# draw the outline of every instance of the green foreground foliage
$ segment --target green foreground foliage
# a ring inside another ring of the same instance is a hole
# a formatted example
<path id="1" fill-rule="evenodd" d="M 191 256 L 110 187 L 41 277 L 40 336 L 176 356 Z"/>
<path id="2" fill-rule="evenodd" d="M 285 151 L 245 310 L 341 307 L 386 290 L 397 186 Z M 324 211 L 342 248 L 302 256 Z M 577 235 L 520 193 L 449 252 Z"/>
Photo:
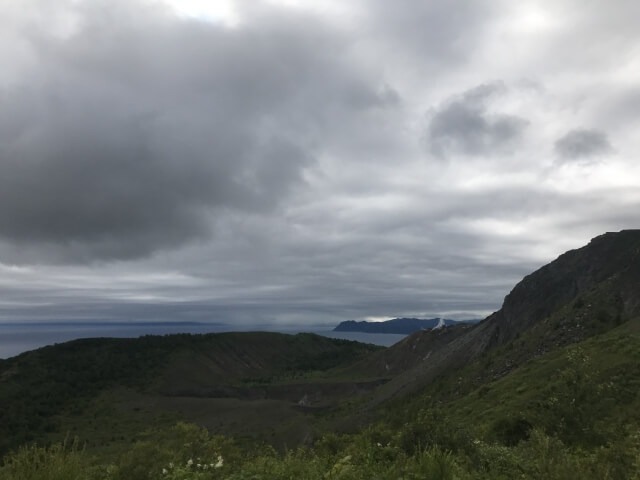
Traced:
<path id="1" fill-rule="evenodd" d="M 140 440 L 128 452 L 111 462 L 104 462 L 81 449 L 76 442 L 43 447 L 24 447 L 5 458 L 0 474 L 1 480 L 137 480 L 160 479 L 174 480 L 227 479 L 231 480 L 268 479 L 446 479 L 533 479 L 564 480 L 573 478 L 601 480 L 640 480 L 640 434 L 624 435 L 613 445 L 588 450 L 571 447 L 535 428 L 531 431 L 528 439 L 510 447 L 473 438 L 454 428 L 452 436 L 442 435 L 442 424 L 438 427 L 440 438 L 424 438 L 424 443 L 409 441 L 410 431 L 391 432 L 381 427 L 369 428 L 357 435 L 345 436 L 329 435 L 320 439 L 313 449 L 301 448 L 280 455 L 267 446 L 250 452 L 241 450 L 230 440 L 208 434 L 206 430 L 187 424 L 178 424 L 168 432 L 156 432 L 156 440 Z"/>

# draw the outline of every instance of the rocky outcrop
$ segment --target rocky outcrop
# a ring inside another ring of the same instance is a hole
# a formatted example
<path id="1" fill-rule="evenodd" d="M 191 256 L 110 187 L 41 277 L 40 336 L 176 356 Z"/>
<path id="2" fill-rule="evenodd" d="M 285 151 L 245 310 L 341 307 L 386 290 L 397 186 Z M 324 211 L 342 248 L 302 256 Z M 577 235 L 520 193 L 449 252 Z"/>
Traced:
<path id="1" fill-rule="evenodd" d="M 622 301 L 620 314 L 626 317 L 637 315 L 639 311 L 639 293 L 637 287 L 640 282 L 640 230 L 626 230 L 616 233 L 608 233 L 595 238 L 586 246 L 565 253 L 552 262 L 526 277 L 514 287 L 505 299 L 502 308 L 486 319 L 484 323 L 495 327 L 491 344 L 503 344 L 582 295 L 591 293 L 597 289 L 606 290 L 600 293 L 620 295 Z"/>

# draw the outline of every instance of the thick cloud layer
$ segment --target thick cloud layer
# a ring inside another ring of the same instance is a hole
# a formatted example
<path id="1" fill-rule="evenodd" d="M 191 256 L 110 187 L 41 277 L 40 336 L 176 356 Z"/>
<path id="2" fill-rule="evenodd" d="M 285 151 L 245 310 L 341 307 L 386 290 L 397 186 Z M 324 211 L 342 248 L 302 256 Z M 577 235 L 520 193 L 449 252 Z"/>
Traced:
<path id="1" fill-rule="evenodd" d="M 597 156 L 611 152 L 612 148 L 606 136 L 603 132 L 597 130 L 583 129 L 573 129 L 557 140 L 554 146 L 557 153 L 564 161 L 580 160 L 586 158 Z"/>
<path id="2" fill-rule="evenodd" d="M 522 118 L 512 115 L 488 112 L 486 107 L 492 96 L 502 93 L 505 85 L 499 84 L 485 84 L 468 91 L 448 103 L 434 113 L 428 129 L 427 138 L 431 152 L 438 157 L 445 157 L 451 153 L 459 153 L 473 156 L 477 155 L 496 154 L 514 144 L 528 122 Z"/>
<path id="3" fill-rule="evenodd" d="M 55 260 L 124 259 L 147 255 L 159 248 L 176 247 L 189 240 L 208 235 L 216 209 L 227 208 L 251 212 L 265 212 L 274 209 L 301 180 L 303 169 L 312 162 L 315 148 L 311 131 L 330 119 L 327 102 L 362 110 L 386 101 L 362 77 L 325 50 L 314 49 L 315 42 L 339 48 L 341 41 L 314 24 L 302 28 L 298 21 L 285 15 L 265 18 L 259 24 L 237 31 L 193 21 L 175 19 L 166 10 L 130 2 L 88 2 L 68 4 L 68 15 L 73 15 L 75 26 L 61 38 L 50 32 L 29 30 L 26 38 L 35 62 L 20 83 L 3 88 L 0 115 L 0 188 L 3 198 L 0 208 L 0 236 L 11 242 L 40 244 L 63 255 Z"/>
<path id="4" fill-rule="evenodd" d="M 640 173 L 637 105 L 638 2 L 619 1 L 614 8 L 572 0 L 533 2 L 436 0 L 287 2 L 275 0 L 231 2 L 231 11 L 204 1 L 193 14 L 178 0 L 25 1 L 0 3 L 0 255 L 0 319 L 80 319 L 211 320 L 235 323 L 334 323 L 343 319 L 408 315 L 478 317 L 496 309 L 511 286 L 525 274 L 604 231 L 638 227 Z"/>

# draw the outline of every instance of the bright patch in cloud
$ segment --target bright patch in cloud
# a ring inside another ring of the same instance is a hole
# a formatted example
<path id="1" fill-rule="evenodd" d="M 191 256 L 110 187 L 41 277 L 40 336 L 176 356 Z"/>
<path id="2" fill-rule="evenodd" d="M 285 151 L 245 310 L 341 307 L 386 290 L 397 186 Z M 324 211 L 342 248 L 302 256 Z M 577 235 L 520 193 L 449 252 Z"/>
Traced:
<path id="1" fill-rule="evenodd" d="M 533 34 L 540 33 L 553 28 L 557 26 L 557 21 L 548 10 L 538 4 L 528 3 L 522 3 L 519 7 L 512 20 L 514 29 L 521 33 L 531 33 Z"/>
<path id="2" fill-rule="evenodd" d="M 213 1 L 201 0 L 166 0 L 167 3 L 181 16 L 199 19 L 223 24 L 232 27 L 237 25 L 239 21 L 238 14 L 233 0 L 217 0 Z"/>

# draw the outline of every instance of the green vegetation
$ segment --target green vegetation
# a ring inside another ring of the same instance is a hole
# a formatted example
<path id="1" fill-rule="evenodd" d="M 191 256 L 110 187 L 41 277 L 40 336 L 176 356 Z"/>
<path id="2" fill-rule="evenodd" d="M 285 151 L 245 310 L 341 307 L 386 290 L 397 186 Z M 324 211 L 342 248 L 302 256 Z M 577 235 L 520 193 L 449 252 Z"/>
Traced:
<path id="1" fill-rule="evenodd" d="M 119 440 L 126 448 L 95 449 L 79 441 L 56 443 L 41 447 L 27 444 L 6 455 L 0 468 L 0 480 L 71 479 L 139 480 L 154 479 L 370 479 L 374 478 L 437 479 L 613 479 L 640 479 L 640 321 L 631 321 L 603 334 L 536 358 L 495 379 L 474 386 L 475 375 L 488 359 L 482 358 L 468 367 L 443 378 L 409 400 L 388 403 L 377 414 L 378 419 L 356 433 L 342 434 L 327 432 L 317 435 L 313 444 L 278 452 L 264 440 L 249 442 L 211 433 L 206 429 L 188 423 L 151 422 L 152 427 Z M 502 362 L 512 350 L 505 348 L 491 354 L 492 362 Z"/>
<path id="2" fill-rule="evenodd" d="M 138 339 L 82 339 L 29 352 L 0 363 L 0 455 L 18 446 L 33 442 L 46 443 L 61 441 L 69 434 L 80 436 L 90 447 L 123 448 L 121 444 L 152 425 L 171 425 L 181 418 L 213 426 L 234 435 L 244 428 L 242 419 L 258 410 L 264 415 L 264 422 L 255 426 L 262 433 L 273 431 L 274 422 L 281 423 L 289 417 L 301 421 L 301 414 L 290 406 L 306 394 L 303 388 L 292 388 L 288 398 L 268 389 L 287 382 L 322 382 L 329 369 L 358 360 L 381 347 L 308 334 L 288 335 L 258 332 L 193 335 L 144 336 Z M 251 400 L 275 398 L 260 404 Z M 292 443 L 283 433 L 281 442 Z"/>
<path id="3" fill-rule="evenodd" d="M 604 446 L 591 450 L 572 447 L 538 429 L 531 430 L 527 439 L 512 446 L 477 439 L 466 431 L 447 424 L 452 433 L 446 433 L 441 422 L 436 426 L 431 418 L 419 425 L 434 427 L 435 433 L 414 438 L 415 428 L 392 433 L 382 427 L 371 427 L 356 435 L 328 435 L 318 440 L 314 449 L 300 448 L 280 454 L 267 446 L 246 452 L 228 439 L 211 435 L 194 425 L 179 424 L 167 432 L 150 432 L 147 439 L 137 441 L 129 451 L 107 462 L 100 460 L 74 445 L 57 444 L 50 447 L 24 447 L 5 458 L 0 474 L 1 480 L 56 479 L 135 480 L 160 479 L 373 479 L 401 478 L 408 479 L 535 479 L 564 480 L 572 478 L 633 480 L 640 478 L 640 435 L 624 437 L 614 446 Z"/>

